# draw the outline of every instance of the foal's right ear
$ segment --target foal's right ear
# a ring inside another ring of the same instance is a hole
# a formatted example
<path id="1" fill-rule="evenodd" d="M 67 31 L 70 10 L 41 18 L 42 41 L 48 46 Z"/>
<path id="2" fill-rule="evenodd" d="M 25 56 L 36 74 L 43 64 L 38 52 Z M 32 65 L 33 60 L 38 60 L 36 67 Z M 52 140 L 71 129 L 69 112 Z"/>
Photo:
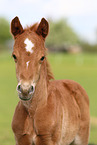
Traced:
<path id="1" fill-rule="evenodd" d="M 12 20 L 11 25 L 11 33 L 13 34 L 14 38 L 16 38 L 18 34 L 24 33 L 22 32 L 24 31 L 22 26 L 20 22 L 18 17 L 17 16 Z"/>

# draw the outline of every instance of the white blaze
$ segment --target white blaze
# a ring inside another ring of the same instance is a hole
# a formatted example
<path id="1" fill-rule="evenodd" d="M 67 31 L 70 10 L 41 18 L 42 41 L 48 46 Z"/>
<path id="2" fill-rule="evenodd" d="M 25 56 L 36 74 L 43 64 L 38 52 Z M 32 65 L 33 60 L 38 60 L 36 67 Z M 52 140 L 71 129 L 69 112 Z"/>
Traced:
<path id="1" fill-rule="evenodd" d="M 31 39 L 30 41 L 27 37 L 24 42 L 26 45 L 25 49 L 26 49 L 27 52 L 33 53 L 33 49 L 31 49 L 35 46 L 34 45 L 31 41 Z"/>
<path id="2" fill-rule="evenodd" d="M 29 63 L 31 61 L 28 61 L 26 63 L 28 69 Z"/>

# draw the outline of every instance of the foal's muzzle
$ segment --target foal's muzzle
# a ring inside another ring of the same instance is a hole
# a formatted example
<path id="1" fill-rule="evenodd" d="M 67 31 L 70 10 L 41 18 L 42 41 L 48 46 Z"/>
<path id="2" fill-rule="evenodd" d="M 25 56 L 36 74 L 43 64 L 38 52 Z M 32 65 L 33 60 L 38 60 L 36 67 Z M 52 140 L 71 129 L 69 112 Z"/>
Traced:
<path id="1" fill-rule="evenodd" d="M 32 85 L 18 84 L 17 87 L 18 94 L 20 99 L 24 101 L 30 100 L 31 99 L 33 95 L 35 90 L 35 86 L 33 85 Z"/>

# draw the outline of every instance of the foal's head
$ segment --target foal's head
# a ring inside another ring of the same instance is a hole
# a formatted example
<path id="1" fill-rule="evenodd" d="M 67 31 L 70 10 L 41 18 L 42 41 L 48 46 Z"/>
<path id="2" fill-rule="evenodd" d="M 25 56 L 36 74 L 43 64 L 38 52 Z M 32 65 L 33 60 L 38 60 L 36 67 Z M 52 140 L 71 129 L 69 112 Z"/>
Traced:
<path id="1" fill-rule="evenodd" d="M 49 26 L 47 21 L 43 18 L 42 19 L 40 23 L 27 28 L 28 29 L 23 29 L 23 28 L 17 16 L 12 20 L 11 25 L 11 33 L 13 34 L 15 42 L 14 45 L 14 49 L 12 55 L 14 59 L 16 66 L 16 73 L 18 81 L 18 85 L 17 88 L 19 95 L 20 99 L 25 100 L 29 100 L 31 99 L 33 95 L 35 90 L 35 86 L 36 86 L 40 76 L 40 72 L 42 64 L 45 62 L 45 57 L 46 49 L 45 51 L 44 41 L 48 33 Z"/>

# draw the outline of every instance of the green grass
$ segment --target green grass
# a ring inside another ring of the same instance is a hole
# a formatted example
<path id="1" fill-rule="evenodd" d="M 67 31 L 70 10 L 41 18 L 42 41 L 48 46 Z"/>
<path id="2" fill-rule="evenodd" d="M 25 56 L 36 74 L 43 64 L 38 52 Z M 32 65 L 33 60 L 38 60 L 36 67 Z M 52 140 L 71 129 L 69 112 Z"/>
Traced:
<path id="1" fill-rule="evenodd" d="M 90 102 L 90 111 L 91 117 L 93 117 L 97 118 L 97 54 L 92 55 L 88 54 L 73 55 L 69 54 L 50 54 L 48 57 L 49 61 L 51 65 L 52 70 L 54 73 L 56 79 L 70 79 L 74 80 L 78 82 L 84 87 L 87 92 L 89 96 Z M 14 62 L 9 53 L 4 53 L 0 54 L 0 145 L 14 145 L 15 143 L 13 134 L 11 128 L 11 122 L 15 107 L 18 101 L 16 90 L 17 80 L 16 82 L 15 67 Z M 97 144 L 97 123 L 93 124 L 93 122 L 91 126 L 90 137 L 90 142 Z"/>

